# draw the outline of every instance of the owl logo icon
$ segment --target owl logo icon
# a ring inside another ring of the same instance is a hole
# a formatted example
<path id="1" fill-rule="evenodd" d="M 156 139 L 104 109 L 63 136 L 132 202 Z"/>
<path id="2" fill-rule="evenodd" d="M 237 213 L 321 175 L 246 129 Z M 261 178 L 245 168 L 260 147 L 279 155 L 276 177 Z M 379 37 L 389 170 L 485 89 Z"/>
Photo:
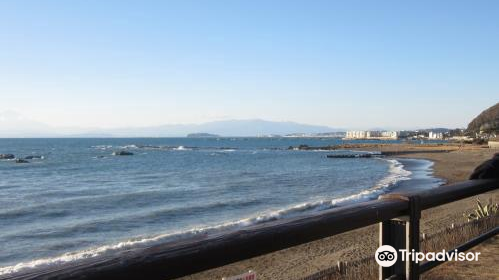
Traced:
<path id="1" fill-rule="evenodd" d="M 392 246 L 388 245 L 384 245 L 379 247 L 376 251 L 375 255 L 375 259 L 378 264 L 383 267 L 391 267 L 397 260 L 397 252 Z"/>

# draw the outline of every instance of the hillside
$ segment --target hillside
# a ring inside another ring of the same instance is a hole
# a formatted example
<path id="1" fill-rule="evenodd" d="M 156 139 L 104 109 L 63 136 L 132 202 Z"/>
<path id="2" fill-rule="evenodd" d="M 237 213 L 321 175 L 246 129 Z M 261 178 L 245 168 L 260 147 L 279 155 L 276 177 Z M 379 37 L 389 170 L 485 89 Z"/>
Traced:
<path id="1" fill-rule="evenodd" d="M 306 134 L 315 133 L 336 132 L 342 130 L 318 125 L 313 125 L 291 122 L 269 121 L 258 119 L 215 121 L 198 124 L 172 124 L 144 127 L 133 127 L 111 128 L 104 129 L 96 128 L 61 128 L 53 127 L 40 123 L 30 121 L 15 113 L 4 113 L 0 112 L 0 137 L 184 137 L 188 135 L 192 137 L 242 136 L 281 135 L 285 135 L 295 133 L 302 133 Z"/>
<path id="2" fill-rule="evenodd" d="M 481 130 L 499 130 L 499 102 L 493 106 L 485 110 L 472 120 L 469 124 L 467 130 L 472 133 L 477 133 Z"/>

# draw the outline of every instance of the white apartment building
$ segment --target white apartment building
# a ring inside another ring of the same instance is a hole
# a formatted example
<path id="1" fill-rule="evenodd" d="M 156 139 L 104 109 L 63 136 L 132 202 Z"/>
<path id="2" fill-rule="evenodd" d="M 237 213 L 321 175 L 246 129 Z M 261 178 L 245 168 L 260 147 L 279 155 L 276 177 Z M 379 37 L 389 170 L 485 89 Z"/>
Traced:
<path id="1" fill-rule="evenodd" d="M 365 138 L 374 138 L 381 137 L 381 132 L 379 131 L 367 131 L 366 133 L 367 137 Z"/>
<path id="2" fill-rule="evenodd" d="M 432 139 L 443 139 L 444 137 L 443 133 L 439 132 L 435 132 L 431 131 L 429 133 L 429 137 L 427 138 Z"/>
<path id="3" fill-rule="evenodd" d="M 367 132 L 365 131 L 347 131 L 346 134 L 346 138 L 353 139 L 363 139 L 367 138 Z"/>
<path id="4" fill-rule="evenodd" d="M 345 139 L 398 139 L 399 133 L 396 131 L 348 131 L 347 130 Z"/>
<path id="5" fill-rule="evenodd" d="M 399 132 L 397 131 L 384 131 L 382 132 L 381 133 L 381 137 L 391 138 L 396 139 L 398 139 L 399 135 Z"/>

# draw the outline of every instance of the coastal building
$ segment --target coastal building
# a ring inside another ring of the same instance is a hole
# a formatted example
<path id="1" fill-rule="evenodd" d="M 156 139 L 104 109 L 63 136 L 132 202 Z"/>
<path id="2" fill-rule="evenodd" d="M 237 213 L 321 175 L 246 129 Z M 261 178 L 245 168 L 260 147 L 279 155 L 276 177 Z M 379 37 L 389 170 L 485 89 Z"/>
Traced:
<path id="1" fill-rule="evenodd" d="M 363 139 L 367 138 L 367 132 L 365 131 L 347 131 L 346 133 L 346 137 L 344 138 L 351 139 Z"/>
<path id="2" fill-rule="evenodd" d="M 381 132 L 381 137 L 387 138 L 396 139 L 399 137 L 399 132 L 395 131 L 385 131 Z"/>
<path id="3" fill-rule="evenodd" d="M 398 132 L 398 137 L 400 138 L 404 138 L 413 137 L 417 135 L 417 132 L 415 131 L 404 130 L 402 131 L 398 131 L 397 134 Z"/>
<path id="4" fill-rule="evenodd" d="M 492 139 L 494 140 L 489 140 L 488 143 L 489 148 L 495 149 L 499 149 L 499 139 Z"/>
<path id="5" fill-rule="evenodd" d="M 456 142 L 465 142 L 472 143 L 473 140 L 474 139 L 468 136 L 452 136 L 454 137 L 450 137 L 449 140 Z"/>
<path id="6" fill-rule="evenodd" d="M 381 132 L 379 131 L 366 131 L 366 138 L 377 138 L 381 137 Z"/>
<path id="7" fill-rule="evenodd" d="M 324 133 L 295 133 L 287 134 L 283 136 L 281 137 L 289 138 L 344 138 L 346 134 L 345 132 L 326 132 Z M 280 137 L 282 136 L 275 136 L 275 135 L 272 137 Z"/>
<path id="8" fill-rule="evenodd" d="M 429 137 L 427 138 L 432 139 L 443 139 L 444 137 L 443 133 L 441 132 L 436 132 L 430 131 L 429 133 Z"/>
<path id="9" fill-rule="evenodd" d="M 345 139 L 356 139 L 385 140 L 394 140 L 398 139 L 399 133 L 396 131 L 347 131 L 346 134 Z"/>

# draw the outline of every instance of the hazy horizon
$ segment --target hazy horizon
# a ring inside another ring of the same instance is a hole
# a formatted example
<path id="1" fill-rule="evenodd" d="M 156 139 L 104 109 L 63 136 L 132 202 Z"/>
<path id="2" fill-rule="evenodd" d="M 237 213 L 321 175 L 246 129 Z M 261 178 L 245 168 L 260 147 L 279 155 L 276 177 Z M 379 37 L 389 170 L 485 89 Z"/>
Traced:
<path id="1" fill-rule="evenodd" d="M 287 121 L 276 121 L 260 119 L 234 119 L 218 121 L 209 121 L 200 123 L 178 124 L 167 124 L 152 126 L 127 126 L 110 128 L 88 127 L 62 127 L 52 126 L 42 123 L 33 121 L 25 118 L 21 115 L 14 112 L 0 112 L 0 138 L 23 137 L 73 137 L 77 136 L 90 137 L 182 137 L 192 133 L 210 133 L 225 136 L 250 136 L 269 135 L 273 134 L 278 135 L 285 135 L 295 133 L 303 133 L 310 134 L 334 132 L 342 132 L 350 130 L 415 130 L 420 129 L 443 128 L 438 126 L 426 127 L 391 127 L 387 126 L 367 127 L 333 127 Z M 451 129 L 455 127 L 448 127 Z"/>
<path id="2" fill-rule="evenodd" d="M 159 126 L 169 124 L 197 124 L 215 121 L 261 119 L 272 121 L 286 121 L 345 129 L 394 128 L 465 127 L 472 118 L 497 102 L 499 63 L 499 37 L 493 36 L 499 28 L 499 3 L 486 1 L 481 4 L 451 1 L 406 3 L 380 2 L 332 3 L 326 0 L 311 3 L 288 1 L 219 1 L 210 3 L 193 1 L 74 1 L 70 2 L 48 1 L 1 1 L 0 6 L 0 113 L 0 123 L 7 127 L 16 125 L 4 123 L 11 117 L 5 115 L 19 116 L 21 125 L 58 128 L 107 129 Z"/>

